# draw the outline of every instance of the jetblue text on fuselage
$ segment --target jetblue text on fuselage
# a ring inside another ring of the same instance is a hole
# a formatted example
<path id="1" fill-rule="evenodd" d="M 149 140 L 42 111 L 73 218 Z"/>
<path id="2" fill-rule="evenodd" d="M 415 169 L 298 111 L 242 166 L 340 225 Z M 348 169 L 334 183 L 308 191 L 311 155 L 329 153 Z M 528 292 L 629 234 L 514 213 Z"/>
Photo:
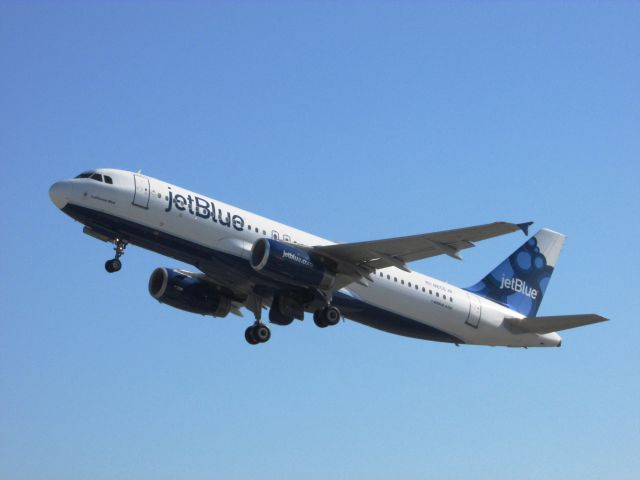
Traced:
<path id="1" fill-rule="evenodd" d="M 521 279 L 517 278 L 505 278 L 503 275 L 501 282 L 500 288 L 503 289 L 507 288 L 515 292 L 521 293 L 534 300 L 537 298 L 538 292 L 537 290 L 527 285 L 525 281 Z"/>
<path id="2" fill-rule="evenodd" d="M 174 206 L 176 210 L 185 211 L 194 216 L 204 219 L 210 219 L 214 222 L 223 226 L 232 227 L 238 231 L 244 230 L 245 220 L 240 216 L 227 211 L 224 220 L 222 209 L 218 208 L 218 214 L 216 219 L 216 210 L 214 202 L 202 198 L 197 196 L 193 197 L 190 195 L 185 196 L 181 194 L 175 194 L 169 189 L 168 198 L 168 204 L 164 212 L 170 212 Z"/>

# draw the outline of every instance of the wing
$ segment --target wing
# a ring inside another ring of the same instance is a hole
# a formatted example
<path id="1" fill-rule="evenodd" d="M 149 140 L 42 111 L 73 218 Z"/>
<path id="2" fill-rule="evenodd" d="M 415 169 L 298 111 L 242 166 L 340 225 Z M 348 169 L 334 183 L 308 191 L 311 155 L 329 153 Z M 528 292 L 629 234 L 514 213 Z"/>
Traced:
<path id="1" fill-rule="evenodd" d="M 312 247 L 311 252 L 327 263 L 332 263 L 334 271 L 360 283 L 361 278 L 367 278 L 374 270 L 393 266 L 408 271 L 405 263 L 444 254 L 461 260 L 460 251 L 474 246 L 475 242 L 503 235 L 520 230 L 528 235 L 528 228 L 533 222 L 518 224 L 502 222 L 488 224 L 446 231 L 380 240 Z M 344 286 L 345 282 L 339 282 Z"/>

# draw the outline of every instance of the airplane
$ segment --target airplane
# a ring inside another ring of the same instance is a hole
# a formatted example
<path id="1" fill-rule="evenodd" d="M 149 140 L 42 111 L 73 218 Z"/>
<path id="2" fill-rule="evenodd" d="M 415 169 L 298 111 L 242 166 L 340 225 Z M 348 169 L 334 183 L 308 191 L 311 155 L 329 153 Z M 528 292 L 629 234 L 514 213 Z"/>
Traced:
<path id="1" fill-rule="evenodd" d="M 321 328 L 338 325 L 342 317 L 384 331 L 408 337 L 455 344 L 519 347 L 559 347 L 563 341 L 557 331 L 609 320 L 597 314 L 536 316 L 566 237 L 549 229 L 541 229 L 481 280 L 468 288 L 460 288 L 411 270 L 407 263 L 440 255 L 461 259 L 460 252 L 480 241 L 519 231 L 527 235 L 531 223 L 498 222 L 458 229 L 401 237 L 351 243 L 336 243 L 137 172 L 103 168 L 83 172 L 74 178 L 54 183 L 49 190 L 51 201 L 67 215 L 84 225 L 83 233 L 114 245 L 115 255 L 104 264 L 108 273 L 118 272 L 122 268 L 121 258 L 129 244 L 147 249 L 195 267 L 199 271 L 159 267 L 152 272 L 148 284 L 149 293 L 160 302 L 184 311 L 216 317 L 243 316 L 242 307 L 253 313 L 253 322 L 245 331 L 245 340 L 253 346 L 271 339 L 271 330 L 262 320 L 262 310 L 269 308 L 268 319 L 271 324 L 286 326 L 312 312 L 315 325 Z"/>

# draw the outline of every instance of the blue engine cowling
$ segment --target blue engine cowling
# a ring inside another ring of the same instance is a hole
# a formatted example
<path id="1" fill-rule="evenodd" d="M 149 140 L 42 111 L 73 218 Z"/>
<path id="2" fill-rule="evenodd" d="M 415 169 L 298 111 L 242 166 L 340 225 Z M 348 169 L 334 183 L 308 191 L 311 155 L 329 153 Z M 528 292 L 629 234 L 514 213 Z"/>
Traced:
<path id="1" fill-rule="evenodd" d="M 328 271 L 324 265 L 313 258 L 304 250 L 293 245 L 268 238 L 260 238 L 254 244 L 251 251 L 251 266 L 257 271 L 277 280 L 294 285 L 317 287 L 323 289 L 329 289 L 335 283 L 335 275 Z"/>
<path id="2" fill-rule="evenodd" d="M 158 268 L 153 271 L 149 280 L 149 293 L 160 302 L 182 310 L 194 313 L 223 317 L 229 313 L 231 306 L 231 300 L 218 292 L 214 285 L 197 277 L 197 274 L 177 269 Z"/>

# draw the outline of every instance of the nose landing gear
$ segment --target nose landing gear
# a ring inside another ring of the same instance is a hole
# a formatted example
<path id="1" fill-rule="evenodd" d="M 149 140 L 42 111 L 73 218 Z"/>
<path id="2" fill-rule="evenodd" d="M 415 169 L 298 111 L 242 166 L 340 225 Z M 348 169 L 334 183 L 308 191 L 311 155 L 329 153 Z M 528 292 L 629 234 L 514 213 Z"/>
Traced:
<path id="1" fill-rule="evenodd" d="M 105 268 L 107 272 L 112 273 L 119 271 L 121 269 L 122 265 L 120 258 L 124 253 L 127 243 L 126 241 L 118 238 L 114 239 L 115 249 L 115 258 L 112 259 L 105 262 Z"/>

